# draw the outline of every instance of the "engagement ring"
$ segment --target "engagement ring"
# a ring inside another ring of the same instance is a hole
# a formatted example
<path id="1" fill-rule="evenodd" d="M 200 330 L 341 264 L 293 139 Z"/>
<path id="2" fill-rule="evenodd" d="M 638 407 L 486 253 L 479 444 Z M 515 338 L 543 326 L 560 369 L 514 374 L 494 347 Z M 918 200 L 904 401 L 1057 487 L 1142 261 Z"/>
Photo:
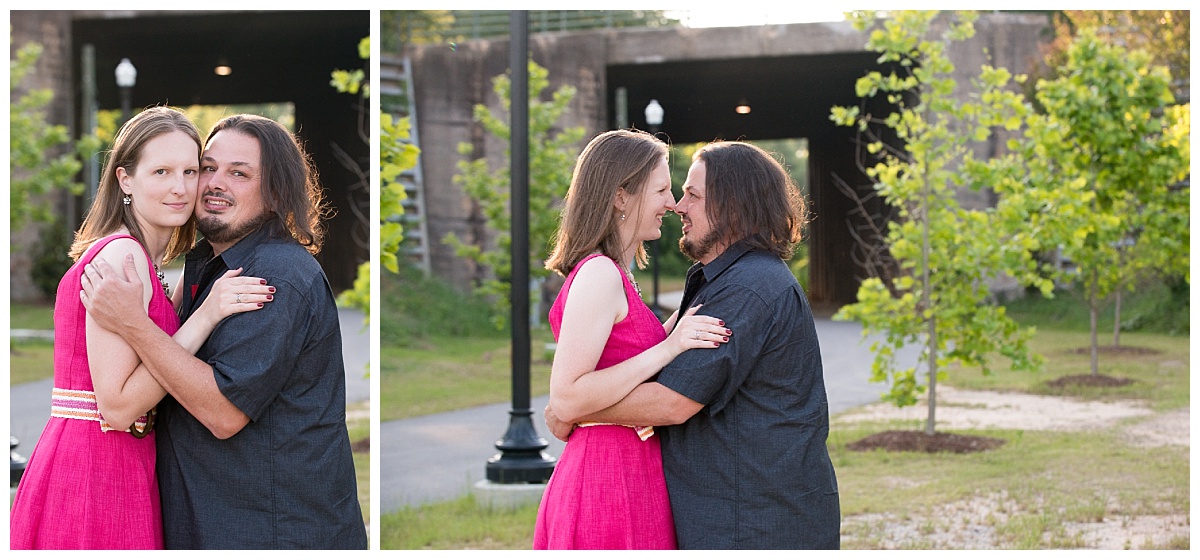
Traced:
<path id="1" fill-rule="evenodd" d="M 239 293 L 234 295 L 236 295 L 236 303 L 242 303 L 242 299 L 241 298 L 242 294 Z"/>

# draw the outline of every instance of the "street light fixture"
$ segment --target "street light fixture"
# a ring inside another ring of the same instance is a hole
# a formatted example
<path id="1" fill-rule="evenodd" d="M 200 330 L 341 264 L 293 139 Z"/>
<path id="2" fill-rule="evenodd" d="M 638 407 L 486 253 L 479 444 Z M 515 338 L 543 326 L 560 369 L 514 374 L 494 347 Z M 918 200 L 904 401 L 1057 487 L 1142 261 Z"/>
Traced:
<path id="1" fill-rule="evenodd" d="M 659 303 L 659 266 L 658 262 L 661 237 L 661 232 L 660 237 L 651 241 L 651 257 L 653 281 L 653 294 L 650 309 L 662 320 L 664 313 Z M 647 125 L 651 134 L 657 134 L 659 126 L 663 123 L 664 109 L 656 99 L 652 99 L 646 107 L 644 113 Z"/>
<path id="2" fill-rule="evenodd" d="M 663 108 L 656 99 L 652 99 L 646 107 L 644 111 L 646 122 L 652 133 L 656 133 L 659 126 L 662 124 L 664 112 Z"/>
<path id="3" fill-rule="evenodd" d="M 122 58 L 115 70 L 116 83 L 120 90 L 121 99 L 122 123 L 129 118 L 131 111 L 131 101 L 132 89 L 136 83 L 137 71 L 136 69 L 128 58 Z"/>

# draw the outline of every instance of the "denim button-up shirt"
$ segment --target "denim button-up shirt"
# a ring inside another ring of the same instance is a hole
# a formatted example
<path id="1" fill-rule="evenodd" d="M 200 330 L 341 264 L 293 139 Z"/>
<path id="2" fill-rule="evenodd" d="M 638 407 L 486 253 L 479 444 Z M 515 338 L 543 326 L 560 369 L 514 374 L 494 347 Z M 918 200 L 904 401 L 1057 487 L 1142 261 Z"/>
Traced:
<path id="1" fill-rule="evenodd" d="M 320 266 L 306 250 L 288 236 L 271 235 L 265 225 L 217 256 L 204 240 L 186 257 L 181 318 L 186 319 L 209 294 L 214 282 L 227 270 L 243 267 L 242 275 L 260 277 L 276 288 L 274 299 L 259 310 L 231 315 L 219 323 L 196 356 L 211 365 L 219 391 L 252 420 L 238 433 L 225 441 L 215 438 L 199 421 L 168 396 L 159 407 L 158 468 L 166 548 L 279 549 L 363 549 L 368 547 L 357 495 L 357 484 L 345 421 L 345 378 L 338 315 L 332 291 Z"/>
<path id="2" fill-rule="evenodd" d="M 664 469 L 681 549 L 770 549 L 839 548 L 840 510 L 836 477 L 826 448 L 829 420 L 819 343 L 808 301 L 784 260 L 738 242 L 707 265 L 696 264 L 689 270 L 682 310 L 703 303 L 699 313 L 721 318 L 734 334 L 718 348 L 685 351 L 660 373 L 656 381 L 705 407 L 682 425 L 661 428 Z"/>

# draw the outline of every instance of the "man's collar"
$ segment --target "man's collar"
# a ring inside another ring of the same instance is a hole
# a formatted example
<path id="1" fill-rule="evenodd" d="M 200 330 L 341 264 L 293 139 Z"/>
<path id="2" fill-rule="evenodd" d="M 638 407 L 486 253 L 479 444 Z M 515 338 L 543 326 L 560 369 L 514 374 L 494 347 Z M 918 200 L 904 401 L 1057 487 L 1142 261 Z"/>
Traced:
<path id="1" fill-rule="evenodd" d="M 745 254 L 752 250 L 752 246 L 743 239 L 736 242 L 728 248 L 706 265 L 700 265 L 705 276 L 706 280 L 710 282 L 722 273 Z"/>
<path id="2" fill-rule="evenodd" d="M 268 241 L 269 235 L 267 224 L 264 224 L 248 234 L 220 254 L 216 255 L 209 241 L 205 239 L 200 240 L 191 253 L 207 261 L 218 255 L 222 259 L 229 268 L 235 268 L 240 263 L 244 262 L 255 247 Z"/>

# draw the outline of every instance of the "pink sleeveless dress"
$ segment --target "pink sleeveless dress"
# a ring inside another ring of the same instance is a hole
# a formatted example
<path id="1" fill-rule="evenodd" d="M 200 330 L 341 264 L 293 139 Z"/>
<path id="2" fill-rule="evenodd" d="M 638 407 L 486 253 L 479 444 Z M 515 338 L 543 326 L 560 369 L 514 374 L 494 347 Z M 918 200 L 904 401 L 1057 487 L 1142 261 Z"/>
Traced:
<path id="1" fill-rule="evenodd" d="M 633 427 L 608 425 L 578 426 L 569 438 L 542 497 L 536 521 L 534 549 L 677 549 L 671 510 L 663 472 L 659 438 L 656 434 L 643 441 Z M 633 357 L 665 339 L 663 327 L 651 310 L 643 303 L 633 283 L 622 273 L 629 311 L 625 319 L 614 325 L 595 370 L 604 369 Z M 553 334 L 557 341 L 567 296 L 575 276 L 584 262 L 600 255 L 592 255 L 580 262 L 568 276 L 548 316 Z M 602 257 L 616 267 L 615 261 Z"/>
<path id="2" fill-rule="evenodd" d="M 155 431 L 140 439 L 121 429 L 102 431 L 100 421 L 51 416 L 30 457 L 10 513 L 11 549 L 161 549 L 163 545 L 160 503 L 155 470 Z M 94 391 L 87 355 L 85 331 L 85 310 L 79 298 L 83 266 L 91 262 L 102 247 L 125 234 L 101 238 L 71 267 L 59 283 L 54 312 L 54 378 L 56 411 L 61 404 L 60 395 L 73 391 Z M 149 317 L 168 334 L 175 334 L 180 322 L 163 290 L 156 289 L 149 305 Z M 87 408 L 76 402 L 71 409 Z M 142 266 L 150 267 L 148 254 Z"/>

